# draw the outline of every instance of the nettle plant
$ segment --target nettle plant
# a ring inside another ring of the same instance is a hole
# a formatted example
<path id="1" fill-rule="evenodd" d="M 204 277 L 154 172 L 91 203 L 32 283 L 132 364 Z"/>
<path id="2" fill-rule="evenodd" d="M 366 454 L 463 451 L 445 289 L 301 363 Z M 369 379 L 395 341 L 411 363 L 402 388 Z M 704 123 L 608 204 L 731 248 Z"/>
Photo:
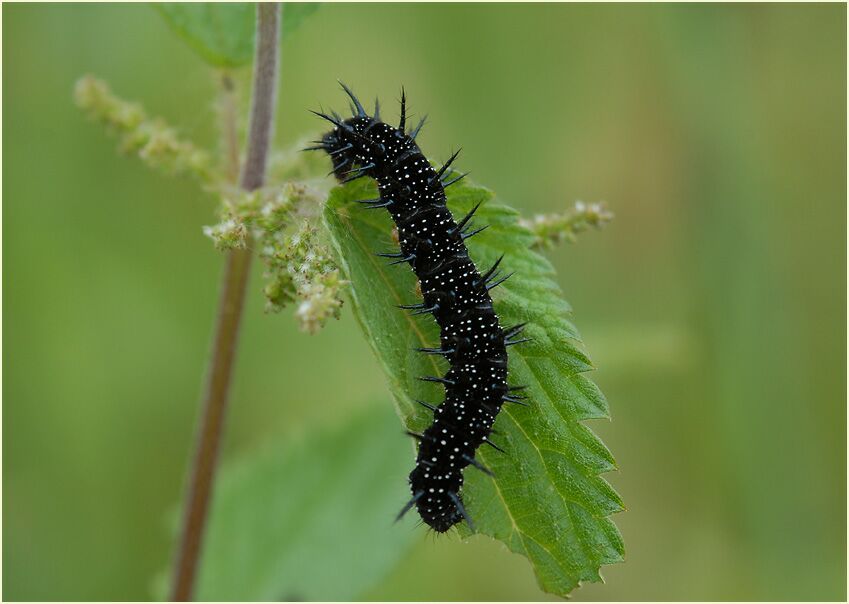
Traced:
<path id="1" fill-rule="evenodd" d="M 624 509 L 620 498 L 600 475 L 616 467 L 611 453 L 582 421 L 610 417 L 606 398 L 584 374 L 591 369 L 549 263 L 539 252 L 613 219 L 603 205 L 577 203 L 567 212 L 525 219 L 449 166 L 430 165 L 413 141 L 421 125 L 406 132 L 403 92 L 400 125 L 393 127 L 366 111 L 349 89 L 352 118 L 320 113 L 332 130 L 285 152 L 272 149 L 280 36 L 290 34 L 318 5 L 175 4 L 156 6 L 166 20 L 213 68 L 221 89 L 218 102 L 221 143 L 217 151 L 203 150 L 137 104 L 118 98 L 105 83 L 89 75 L 78 80 L 74 94 L 78 106 L 120 138 L 119 149 L 170 175 L 188 175 L 219 202 L 218 222 L 202 230 L 226 257 L 219 312 L 174 568 L 170 575 L 172 600 L 355 599 L 374 587 L 418 533 L 390 523 L 406 500 L 438 532 L 488 535 L 530 560 L 541 588 L 564 597 L 583 581 L 600 581 L 599 567 L 623 560 L 623 542 L 609 516 Z M 341 316 L 345 300 L 384 369 L 402 424 L 419 441 L 410 495 L 383 477 L 403 475 L 415 461 L 391 417 L 376 411 L 355 418 L 346 426 L 314 435 L 298 446 L 267 452 L 226 468 L 217 479 L 213 504 L 211 494 L 249 267 L 254 253 L 265 264 L 263 291 L 269 313 L 291 308 L 302 330 L 312 334 Z M 254 61 L 245 147 L 241 150 L 240 68 Z M 496 271 L 502 261 L 514 273 L 509 280 Z M 330 164 L 340 185 L 325 176 Z M 327 154 L 300 153 L 308 145 Z"/>

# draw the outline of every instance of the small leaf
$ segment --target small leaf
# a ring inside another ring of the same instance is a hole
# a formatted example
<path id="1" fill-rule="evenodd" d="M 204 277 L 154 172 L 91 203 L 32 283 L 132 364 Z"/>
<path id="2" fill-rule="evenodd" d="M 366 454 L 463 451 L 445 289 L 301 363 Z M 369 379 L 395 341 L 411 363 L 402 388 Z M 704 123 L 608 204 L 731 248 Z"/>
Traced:
<path id="1" fill-rule="evenodd" d="M 471 470 L 465 472 L 464 500 L 479 532 L 495 537 L 531 561 L 542 589 L 565 596 L 582 581 L 600 581 L 599 566 L 621 561 L 625 552 L 619 532 L 607 516 L 624 508 L 619 496 L 599 475 L 616 467 L 609 451 L 580 420 L 609 417 L 607 403 L 598 388 L 582 374 L 593 367 L 576 343 L 578 334 L 567 315 L 569 308 L 553 279 L 554 271 L 550 263 L 531 249 L 535 235 L 517 223 L 517 212 L 494 202 L 492 192 L 466 183 L 448 189 L 448 205 L 456 217 L 465 215 L 477 202 L 485 202 L 476 214 L 475 223 L 491 227 L 466 242 L 478 267 L 490 267 L 501 254 L 506 254 L 501 268 L 516 275 L 491 292 L 503 326 L 527 322 L 525 334 L 534 340 L 510 349 L 509 379 L 512 385 L 527 385 L 529 408 L 506 404 L 497 418 L 493 439 L 507 454 L 482 446 L 477 455 L 495 474 L 495 479 Z M 448 367 L 441 359 L 412 351 L 416 347 L 439 346 L 438 326 L 430 315 L 414 317 L 394 307 L 417 302 L 415 277 L 406 265 L 390 266 L 373 252 L 393 251 L 392 224 L 386 213 L 364 211 L 353 201 L 377 196 L 374 184 L 361 180 L 333 189 L 324 216 L 342 269 L 351 283 L 351 296 L 356 316 L 385 370 L 400 413 L 407 428 L 418 433 L 431 423 L 430 413 L 413 400 L 441 401 L 440 387 L 416 380 L 419 375 L 442 375 Z M 408 469 L 413 467 L 413 456 L 408 454 Z"/>
<path id="2" fill-rule="evenodd" d="M 153 5 L 166 20 L 175 32 L 181 37 L 210 64 L 219 67 L 236 67 L 250 63 L 253 58 L 255 27 L 255 3 L 162 3 Z M 283 8 L 281 33 L 284 37 L 294 31 L 298 27 L 305 17 L 317 10 L 319 3 L 284 3 Z"/>
<path id="3" fill-rule="evenodd" d="M 314 2 L 287 2 L 282 5 L 283 10 L 282 27 L 282 37 L 284 38 L 296 30 L 301 24 L 304 19 L 318 10 L 320 3 Z"/>
<path id="4" fill-rule="evenodd" d="M 411 448 L 388 404 L 374 407 L 349 420 L 343 427 L 317 434 L 298 444 L 273 446 L 222 469 L 216 487 L 196 591 L 198 600 L 215 601 L 350 601 L 380 582 L 416 539 L 412 514 L 403 525 L 392 526 L 397 512 L 409 498 L 405 481 Z"/>

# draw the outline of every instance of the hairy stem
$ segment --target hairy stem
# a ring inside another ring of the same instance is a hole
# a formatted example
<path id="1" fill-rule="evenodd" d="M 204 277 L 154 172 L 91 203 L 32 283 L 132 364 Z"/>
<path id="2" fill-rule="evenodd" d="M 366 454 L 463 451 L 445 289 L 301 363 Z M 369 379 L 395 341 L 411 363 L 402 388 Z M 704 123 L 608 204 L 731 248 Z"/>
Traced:
<path id="1" fill-rule="evenodd" d="M 272 4 L 259 3 L 257 9 L 257 27 L 256 56 L 254 68 L 254 82 L 246 159 L 241 178 L 242 187 L 247 191 L 251 191 L 262 186 L 264 181 L 269 147 L 274 128 L 274 111 L 276 104 L 276 97 L 279 55 L 280 5 L 276 3 Z"/>
<path id="2" fill-rule="evenodd" d="M 234 361 L 251 260 L 250 245 L 246 249 L 229 250 L 226 260 L 214 339 L 202 404 L 202 413 L 190 475 L 179 548 L 175 565 L 171 600 L 188 601 L 192 599 L 194 586 L 211 495 Z M 273 133 L 279 53 L 280 5 L 260 3 L 257 8 L 257 29 L 252 102 L 246 158 L 240 179 L 242 188 L 251 191 L 263 186 L 270 142 Z"/>

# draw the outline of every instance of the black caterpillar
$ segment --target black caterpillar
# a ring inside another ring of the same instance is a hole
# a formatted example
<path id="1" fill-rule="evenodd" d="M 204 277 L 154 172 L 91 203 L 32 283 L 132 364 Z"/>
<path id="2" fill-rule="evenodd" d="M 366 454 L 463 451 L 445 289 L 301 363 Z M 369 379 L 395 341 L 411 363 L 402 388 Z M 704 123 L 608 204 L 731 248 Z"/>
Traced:
<path id="1" fill-rule="evenodd" d="M 517 338 L 525 325 L 502 329 L 488 292 L 511 276 L 496 273 L 503 256 L 481 275 L 470 258 L 464 241 L 487 227 L 473 229 L 470 222 L 479 204 L 457 223 L 446 206 L 445 188 L 465 177 L 465 173 L 449 180 L 449 168 L 459 152 L 454 154 L 439 170 L 433 169 L 414 141 L 424 122 L 424 118 L 410 133 L 406 132 L 406 98 L 402 88 L 400 122 L 397 128 L 380 121 L 378 102 L 371 117 L 349 88 L 341 84 L 351 101 L 352 117 L 344 120 L 337 113 L 312 112 L 336 126 L 309 150 L 325 150 L 332 160 L 334 174 L 342 183 L 366 176 L 376 179 L 380 197 L 361 201 L 367 208 L 386 208 L 397 226 L 401 252 L 377 255 L 394 259 L 392 264 L 409 263 L 420 282 L 423 303 L 401 307 L 417 314 L 432 313 L 441 330 L 439 348 L 418 349 L 425 354 L 443 355 L 452 365 L 444 377 L 425 376 L 419 379 L 443 384 L 446 400 L 437 406 L 418 400 L 434 414 L 433 424 L 421 435 L 410 433 L 420 441 L 416 465 L 409 477 L 413 497 L 398 515 L 399 519 L 415 504 L 423 521 L 438 532 L 444 532 L 464 519 L 473 531 L 474 527 L 462 503 L 463 468 L 470 464 L 491 475 L 490 471 L 474 457 L 476 449 L 483 443 L 503 451 L 488 438 L 503 402 L 524 404 L 516 392 L 524 387 L 507 385 L 508 346 L 527 340 Z"/>

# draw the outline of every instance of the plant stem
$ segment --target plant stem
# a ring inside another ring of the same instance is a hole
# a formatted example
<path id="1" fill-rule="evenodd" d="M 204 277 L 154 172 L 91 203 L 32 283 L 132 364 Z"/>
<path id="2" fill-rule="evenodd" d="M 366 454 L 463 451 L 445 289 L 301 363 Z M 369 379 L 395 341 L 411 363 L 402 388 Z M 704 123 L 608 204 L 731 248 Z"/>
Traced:
<path id="1" fill-rule="evenodd" d="M 262 186 L 264 181 L 271 138 L 274 130 L 274 112 L 276 104 L 277 81 L 279 57 L 280 5 L 276 3 L 259 3 L 257 7 L 257 34 L 251 114 L 248 137 L 248 145 L 245 164 L 241 179 L 242 188 L 250 192 Z"/>
<path id="2" fill-rule="evenodd" d="M 202 412 L 184 511 L 180 544 L 175 566 L 171 599 L 177 601 L 190 601 L 192 597 L 211 495 L 234 361 L 251 260 L 250 240 L 247 249 L 229 250 L 226 260 L 213 346 L 202 405 Z M 252 103 L 246 159 L 241 178 L 241 188 L 251 192 L 264 184 L 269 146 L 273 131 L 278 69 L 278 33 L 280 29 L 280 5 L 259 3 L 257 7 L 257 28 Z"/>
<path id="3" fill-rule="evenodd" d="M 240 167 L 237 115 L 237 101 L 234 83 L 230 71 L 224 71 L 221 75 L 221 94 L 219 106 L 220 116 L 220 127 L 222 135 L 225 157 L 225 171 L 228 181 L 235 184 L 238 180 Z"/>

